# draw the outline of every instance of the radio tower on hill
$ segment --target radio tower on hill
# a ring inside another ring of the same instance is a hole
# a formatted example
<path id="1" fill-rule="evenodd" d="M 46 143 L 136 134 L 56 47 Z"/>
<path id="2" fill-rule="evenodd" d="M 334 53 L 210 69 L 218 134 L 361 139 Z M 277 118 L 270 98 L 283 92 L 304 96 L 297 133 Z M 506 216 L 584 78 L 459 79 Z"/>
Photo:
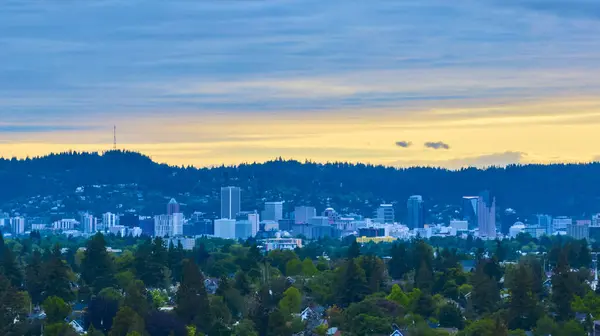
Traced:
<path id="1" fill-rule="evenodd" d="M 117 149 L 117 145 L 116 130 L 116 125 L 114 125 L 113 130 L 113 149 L 115 150 Z"/>

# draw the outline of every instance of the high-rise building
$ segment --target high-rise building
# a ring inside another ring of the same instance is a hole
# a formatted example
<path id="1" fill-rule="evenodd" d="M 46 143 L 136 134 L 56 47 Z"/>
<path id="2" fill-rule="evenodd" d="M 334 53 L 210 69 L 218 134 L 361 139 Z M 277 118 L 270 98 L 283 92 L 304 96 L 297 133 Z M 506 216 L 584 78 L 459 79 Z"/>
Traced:
<path id="1" fill-rule="evenodd" d="M 478 222 L 477 216 L 478 206 L 479 197 L 475 196 L 464 196 L 462 199 L 462 209 L 463 219 L 469 223 L 469 229 L 473 229 L 477 226 Z"/>
<path id="2" fill-rule="evenodd" d="M 565 231 L 573 222 L 572 218 L 564 216 L 559 216 L 554 218 L 553 218 L 552 222 L 553 230 L 556 231 Z"/>
<path id="3" fill-rule="evenodd" d="M 377 221 L 378 223 L 387 224 L 393 224 L 395 220 L 395 212 L 392 204 L 381 204 L 379 208 L 377 210 Z"/>
<path id="4" fill-rule="evenodd" d="M 108 212 L 103 214 L 102 219 L 102 224 L 105 230 L 107 230 L 111 227 L 118 225 L 119 223 L 118 221 L 119 217 L 115 214 Z"/>
<path id="5" fill-rule="evenodd" d="M 124 226 L 128 228 L 139 227 L 140 223 L 139 215 L 133 212 L 127 212 L 121 215 L 120 215 L 118 220 L 119 224 Z"/>
<path id="6" fill-rule="evenodd" d="M 590 220 L 579 220 L 574 223 L 568 224 L 567 227 L 567 235 L 579 240 L 582 239 L 589 239 L 589 229 L 591 222 Z"/>
<path id="7" fill-rule="evenodd" d="M 424 227 L 424 204 L 422 196 L 418 195 L 410 196 L 407 202 L 407 221 L 406 225 L 407 225 L 409 229 L 422 228 Z"/>
<path id="8" fill-rule="evenodd" d="M 89 234 L 94 233 L 96 232 L 97 222 L 97 218 L 92 215 L 88 213 L 86 213 L 81 216 L 81 224 L 83 232 Z"/>
<path id="9" fill-rule="evenodd" d="M 15 235 L 23 234 L 25 231 L 25 223 L 26 221 L 24 217 L 14 217 L 10 218 L 10 225 L 12 233 Z"/>
<path id="10" fill-rule="evenodd" d="M 245 240 L 251 237 L 252 237 L 252 223 L 248 220 L 237 220 L 235 226 L 235 238 Z"/>
<path id="11" fill-rule="evenodd" d="M 553 224 L 552 216 L 544 214 L 538 214 L 537 217 L 538 222 L 538 226 L 545 229 L 545 232 L 548 236 L 552 235 L 554 231 Z"/>
<path id="12" fill-rule="evenodd" d="M 167 213 L 168 215 L 172 215 L 175 213 L 180 213 L 180 206 L 174 198 L 171 198 L 171 199 L 167 205 Z"/>
<path id="13" fill-rule="evenodd" d="M 251 224 L 251 234 L 254 238 L 259 230 L 260 217 L 258 213 L 254 212 L 255 213 L 249 213 L 247 217 Z"/>
<path id="14" fill-rule="evenodd" d="M 214 223 L 214 236 L 217 237 L 227 239 L 235 239 L 236 229 L 236 219 L 217 219 Z"/>
<path id="15" fill-rule="evenodd" d="M 238 187 L 234 187 L 231 186 L 227 187 L 221 187 L 221 219 L 235 219 L 237 214 L 241 209 L 241 189 Z"/>
<path id="16" fill-rule="evenodd" d="M 183 235 L 183 220 L 184 222 L 183 214 L 179 213 L 175 213 L 171 215 L 158 215 L 154 217 L 154 235 L 157 237 L 163 237 L 167 236 L 172 237 Z"/>
<path id="17" fill-rule="evenodd" d="M 56 230 L 74 230 L 80 224 L 77 220 L 73 219 L 62 219 L 57 221 L 56 221 L 52 224 L 52 228 Z"/>
<path id="18" fill-rule="evenodd" d="M 477 218 L 479 231 L 479 236 L 487 238 L 492 239 L 496 238 L 496 209 L 495 198 L 491 197 L 489 191 L 485 191 L 480 194 L 478 202 Z"/>
<path id="19" fill-rule="evenodd" d="M 305 206 L 297 206 L 299 207 L 295 207 L 294 216 L 295 224 L 307 224 L 310 219 L 316 216 L 316 209 L 315 207 Z"/>
<path id="20" fill-rule="evenodd" d="M 265 202 L 264 209 L 264 210 L 261 215 L 262 220 L 274 221 L 278 221 L 283 218 L 283 202 Z"/>

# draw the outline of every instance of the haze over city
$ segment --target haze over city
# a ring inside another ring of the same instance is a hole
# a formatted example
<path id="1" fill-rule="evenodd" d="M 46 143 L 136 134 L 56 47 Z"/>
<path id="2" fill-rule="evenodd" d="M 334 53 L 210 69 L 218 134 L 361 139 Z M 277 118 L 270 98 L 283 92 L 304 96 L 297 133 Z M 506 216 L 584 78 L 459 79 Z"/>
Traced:
<path id="1" fill-rule="evenodd" d="M 584 162 L 596 160 L 600 111 L 598 70 L 600 66 L 600 13 L 594 1 L 530 0 L 452 2 L 433 0 L 405 1 L 108 1 L 44 2 L 5 1 L 0 6 L 0 132 L 0 151 L 3 156 L 33 156 L 69 150 L 100 151 L 112 148 L 113 125 L 117 125 L 118 148 L 146 153 L 159 162 L 200 166 L 262 161 L 280 157 L 304 160 L 365 162 L 397 166 L 431 165 L 455 168 L 467 165 L 484 166 L 517 163 Z"/>

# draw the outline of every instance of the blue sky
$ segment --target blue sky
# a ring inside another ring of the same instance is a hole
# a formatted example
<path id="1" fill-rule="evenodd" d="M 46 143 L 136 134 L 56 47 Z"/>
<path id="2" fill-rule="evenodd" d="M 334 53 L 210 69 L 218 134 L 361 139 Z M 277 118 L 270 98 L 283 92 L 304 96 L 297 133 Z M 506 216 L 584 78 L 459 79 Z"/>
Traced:
<path id="1" fill-rule="evenodd" d="M 65 149 L 104 149 L 111 140 L 112 124 L 117 124 L 124 147 L 144 151 L 165 162 L 204 165 L 260 160 L 280 156 L 300 159 L 365 161 L 398 165 L 427 164 L 447 166 L 528 162 L 583 161 L 595 158 L 594 148 L 581 145 L 596 140 L 588 125 L 599 123 L 597 95 L 600 91 L 600 6 L 589 0 L 407 1 L 390 0 L 218 1 L 7 1 L 0 3 L 0 139 L 2 152 L 21 156 Z M 567 141 L 553 151 L 541 140 L 531 139 L 526 133 L 545 134 L 566 123 L 574 125 L 564 137 L 578 134 L 581 139 Z M 485 145 L 459 141 L 469 134 L 482 134 L 486 128 L 494 141 Z M 442 156 L 421 143 L 440 141 L 451 144 Z M 508 139 L 502 123 L 519 128 L 519 142 Z M 394 145 L 398 140 L 419 143 L 404 149 Z M 363 143 L 352 143 L 357 136 L 365 139 Z"/>

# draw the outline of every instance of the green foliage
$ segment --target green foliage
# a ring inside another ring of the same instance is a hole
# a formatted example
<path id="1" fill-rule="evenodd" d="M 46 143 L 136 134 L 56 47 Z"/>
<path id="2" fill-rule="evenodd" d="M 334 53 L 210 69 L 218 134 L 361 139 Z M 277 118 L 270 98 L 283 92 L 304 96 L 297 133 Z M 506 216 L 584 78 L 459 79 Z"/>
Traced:
<path id="1" fill-rule="evenodd" d="M 279 302 L 279 308 L 284 316 L 300 312 L 301 305 L 302 301 L 302 296 L 299 290 L 295 287 L 291 287 L 285 291 L 283 298 Z"/>
<path id="2" fill-rule="evenodd" d="M 349 259 L 345 264 L 343 268 L 339 271 L 337 285 L 337 301 L 342 307 L 346 307 L 353 303 L 361 301 L 368 293 L 368 287 L 364 270 L 359 266 L 357 260 L 353 259 Z"/>
<path id="3" fill-rule="evenodd" d="M 97 233 L 88 241 L 81 267 L 81 275 L 84 282 L 93 289 L 94 294 L 98 292 L 104 288 L 111 287 L 116 284 L 115 275 L 115 266 L 113 261 L 106 249 L 106 242 L 103 235 L 101 233 Z"/>
<path id="4" fill-rule="evenodd" d="M 408 296 L 402 290 L 398 284 L 393 284 L 391 292 L 387 297 L 388 300 L 393 301 L 404 307 L 409 307 L 410 303 L 410 300 Z"/>
<path id="5" fill-rule="evenodd" d="M 200 331 L 208 331 L 212 324 L 211 310 L 204 283 L 204 277 L 196 264 L 191 260 L 187 259 L 183 262 L 182 281 L 176 295 L 176 313 L 186 325 L 195 324 Z"/>
<path id="6" fill-rule="evenodd" d="M 255 331 L 255 326 L 253 322 L 249 319 L 245 319 L 241 321 L 234 327 L 234 335 L 239 336 L 258 336 L 258 334 L 256 330 Z"/>
<path id="7" fill-rule="evenodd" d="M 316 275 L 319 271 L 310 258 L 305 258 L 302 262 L 302 273 L 304 276 L 311 277 Z"/>
<path id="8" fill-rule="evenodd" d="M 440 307 L 438 314 L 438 320 L 441 326 L 447 328 L 455 328 L 462 329 L 465 323 L 463 314 L 459 308 L 454 304 L 448 303 Z"/>
<path id="9" fill-rule="evenodd" d="M 137 333 L 142 336 L 145 332 L 144 325 L 144 321 L 132 308 L 125 306 L 119 310 L 114 318 L 111 331 L 109 332 L 108 336 L 127 336 L 132 333 Z"/>
<path id="10" fill-rule="evenodd" d="M 0 273 L 0 335 L 19 335 L 21 330 L 23 321 L 26 321 L 29 299 L 25 292 L 21 292 L 11 285 L 10 281 L 2 275 Z M 20 321 L 16 323 L 15 321 Z"/>
<path id="11" fill-rule="evenodd" d="M 301 274 L 302 274 L 303 267 L 302 262 L 297 258 L 296 258 L 289 260 L 286 264 L 285 270 L 285 274 L 288 276 L 297 276 Z"/>
<path id="12" fill-rule="evenodd" d="M 47 336 L 76 336 L 78 335 L 75 331 L 70 325 L 65 322 L 58 322 L 56 323 L 50 324 L 45 327 L 44 331 L 44 335 Z"/>
<path id="13" fill-rule="evenodd" d="M 60 322 L 64 322 L 66 318 L 71 312 L 71 307 L 60 298 L 55 296 L 46 298 L 43 303 L 42 306 L 46 314 L 48 323 L 52 324 Z"/>

